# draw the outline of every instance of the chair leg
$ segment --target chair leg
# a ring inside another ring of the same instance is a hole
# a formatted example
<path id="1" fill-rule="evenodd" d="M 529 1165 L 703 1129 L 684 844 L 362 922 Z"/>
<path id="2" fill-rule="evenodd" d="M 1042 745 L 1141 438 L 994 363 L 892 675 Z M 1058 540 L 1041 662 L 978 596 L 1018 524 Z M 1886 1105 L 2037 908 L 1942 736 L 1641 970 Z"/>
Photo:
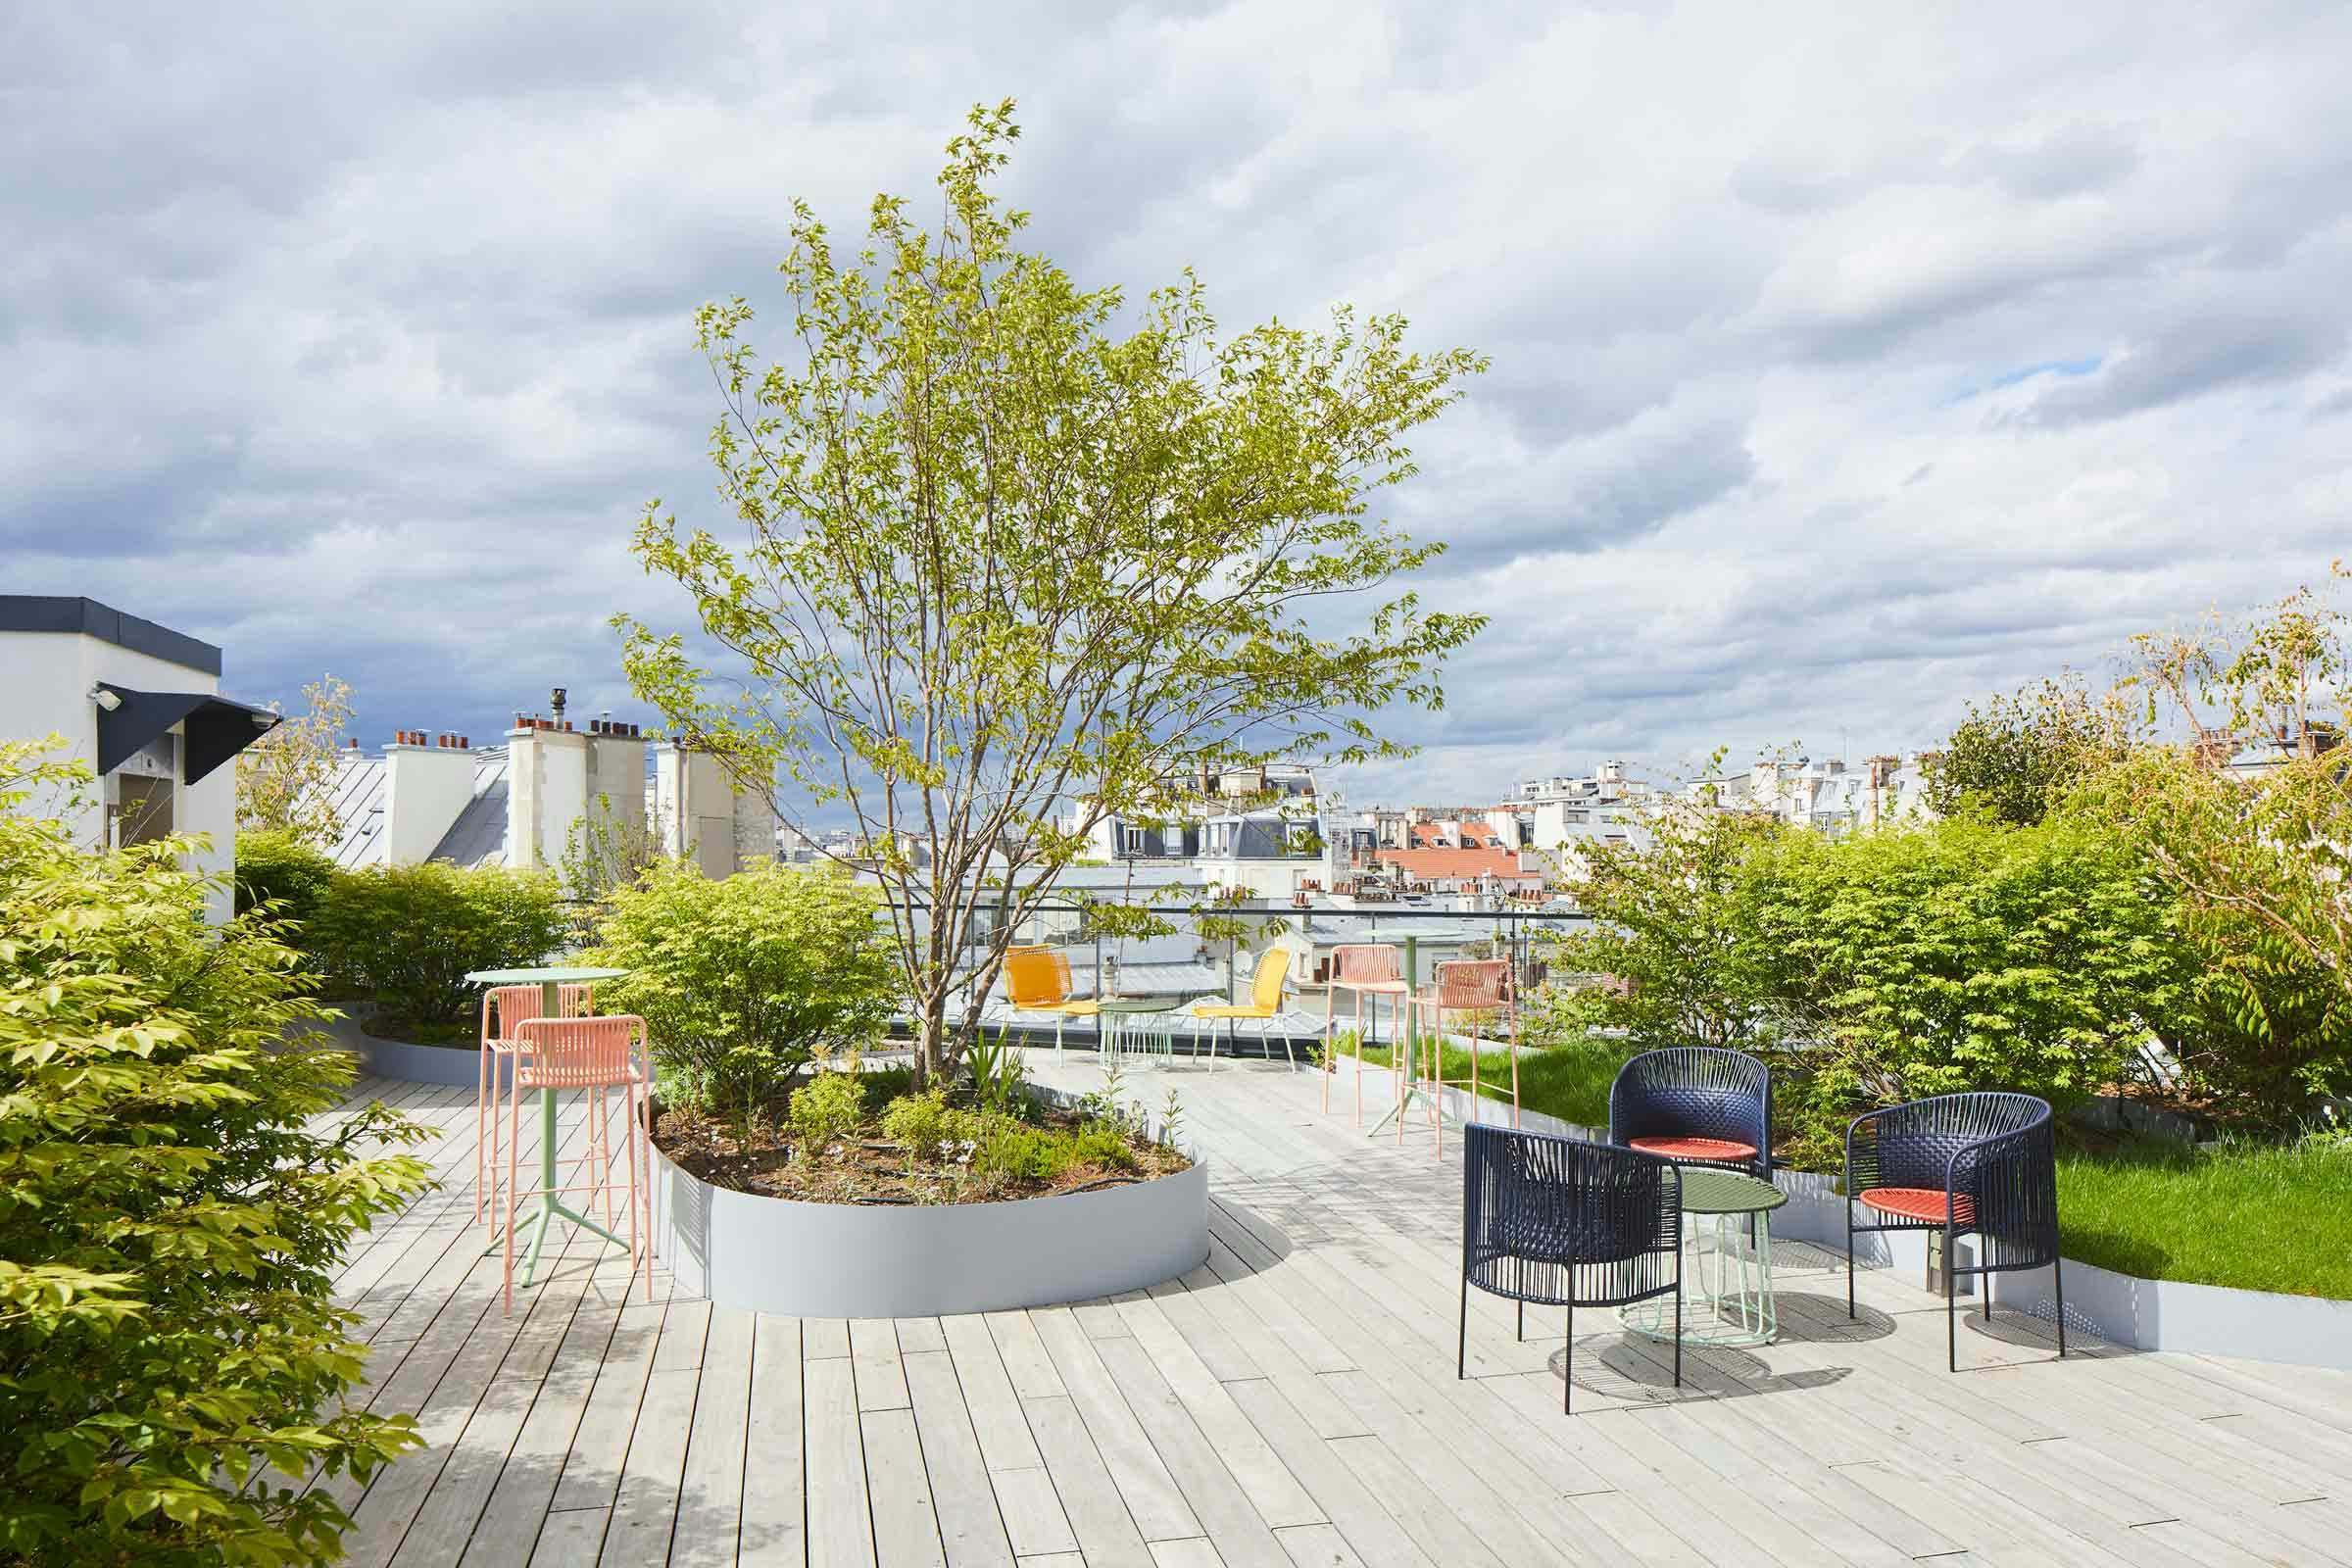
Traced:
<path id="1" fill-rule="evenodd" d="M 1574 1303 L 1572 1299 L 1567 1303 L 1563 1359 L 1563 1415 L 1572 1413 L 1574 1319 Z"/>
<path id="2" fill-rule="evenodd" d="M 1520 1342 L 1524 1343 L 1524 1329 L 1525 1301 L 1520 1301 L 1517 1306 L 1515 1338 Z"/>
<path id="3" fill-rule="evenodd" d="M 517 1165 L 519 1087 L 508 1100 L 509 1124 L 506 1153 L 508 1166 L 505 1185 L 505 1203 L 503 1284 L 504 1311 L 511 1316 L 513 1301 L 513 1287 L 515 1199 L 518 1177 Z"/>
<path id="4" fill-rule="evenodd" d="M 2058 1339 L 2059 1355 L 2062 1360 L 2067 1352 L 2062 1275 L 2062 1262 L 2054 1252 L 2053 1259 L 2053 1283 Z"/>
<path id="5" fill-rule="evenodd" d="M 1850 1321 L 1856 1317 L 1855 1292 L 1854 1233 L 1851 1209 L 1851 1194 L 1845 1196 L 1846 1210 L 1845 1215 L 1847 1244 L 1845 1249 L 1848 1279 L 1848 1315 Z"/>
<path id="6" fill-rule="evenodd" d="M 1947 1228 L 1944 1235 L 1942 1255 L 1945 1267 L 1945 1288 L 1947 1314 L 1947 1347 L 1948 1370 L 1956 1372 L 1956 1274 L 1953 1267 L 1954 1240 L 1952 1232 Z"/>
<path id="7" fill-rule="evenodd" d="M 1326 996 L 1326 1018 L 1322 1039 L 1321 1062 L 1323 1070 L 1322 1097 L 1322 1112 L 1328 1115 L 1330 1108 L 1329 1101 L 1332 1079 L 1336 1075 L 1334 1016 L 1334 994 L 1327 983 Z"/>
<path id="8" fill-rule="evenodd" d="M 1466 1322 L 1467 1300 L 1467 1270 L 1461 1282 L 1459 1311 L 1457 1326 L 1457 1382 L 1466 1377 Z"/>
<path id="9" fill-rule="evenodd" d="M 1679 1256 L 1678 1252 L 1678 1274 L 1675 1297 L 1674 1387 L 1680 1389 L 1682 1374 L 1683 1317 L 1683 1294 L 1679 1271 Z"/>
<path id="10" fill-rule="evenodd" d="M 489 1049 L 486 1042 L 480 1047 L 479 1078 L 477 1089 L 476 1200 L 475 1221 L 478 1225 L 484 1220 L 487 1200 L 485 1191 L 485 1167 L 488 1162 L 485 1152 L 491 1075 Z M 490 1216 L 495 1219 L 495 1205 L 489 1205 Z"/>

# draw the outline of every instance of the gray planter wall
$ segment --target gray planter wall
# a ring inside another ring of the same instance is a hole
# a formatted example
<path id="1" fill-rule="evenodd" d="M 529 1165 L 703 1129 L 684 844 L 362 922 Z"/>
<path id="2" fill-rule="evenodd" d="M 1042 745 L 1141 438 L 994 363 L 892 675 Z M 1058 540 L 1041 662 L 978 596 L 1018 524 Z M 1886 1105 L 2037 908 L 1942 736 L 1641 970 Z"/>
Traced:
<path id="1" fill-rule="evenodd" d="M 477 1089 L 480 1079 L 478 1048 L 470 1044 L 457 1047 L 426 1046 L 381 1039 L 368 1035 L 354 1018 L 342 1018 L 314 1025 L 318 1032 L 331 1036 L 340 1047 L 359 1056 L 364 1072 L 382 1078 Z M 509 1062 L 499 1062 L 503 1084 Z"/>
<path id="2" fill-rule="evenodd" d="M 781 1314 L 827 1317 L 925 1316 L 1056 1304 L 1148 1288 L 1199 1267 L 1208 1255 L 1206 1167 L 1199 1163 L 1176 1175 L 1097 1192 L 970 1204 L 874 1205 L 811 1202 L 738 1193 L 707 1185 L 657 1153 L 657 1233 L 680 1291 L 726 1305 Z"/>
<path id="3" fill-rule="evenodd" d="M 2067 1321 L 2113 1343 L 2144 1349 L 2222 1355 L 2352 1370 L 2352 1301 L 2142 1279 L 2067 1258 L 2064 1267 Z M 1812 1241 L 1842 1250 L 1846 1242 L 1844 1200 L 1836 1193 L 1837 1178 L 1815 1173 L 1778 1171 L 1774 1181 L 1790 1199 L 1771 1219 L 1775 1238 Z M 1855 1236 L 1856 1258 L 1864 1267 L 1891 1267 L 1901 1279 L 1924 1286 L 1928 1232 L 1912 1231 Z M 2055 1312 L 2050 1270 L 1990 1275 L 1992 1298 L 1999 1305 L 2048 1318 Z M 1537 1111 L 1522 1110 L 1522 1129 L 1587 1140 L 1605 1140 L 1606 1130 L 1583 1127 Z M 1393 1102 L 1394 1080 L 1386 1068 L 1365 1067 L 1367 1104 Z M 1465 1091 L 1446 1088 L 1445 1109 L 1467 1121 L 1474 1106 Z M 1488 1102 L 1481 1114 L 1495 1120 L 1494 1102 Z M 1339 1073 L 1344 1082 L 1353 1065 L 1343 1061 Z"/>

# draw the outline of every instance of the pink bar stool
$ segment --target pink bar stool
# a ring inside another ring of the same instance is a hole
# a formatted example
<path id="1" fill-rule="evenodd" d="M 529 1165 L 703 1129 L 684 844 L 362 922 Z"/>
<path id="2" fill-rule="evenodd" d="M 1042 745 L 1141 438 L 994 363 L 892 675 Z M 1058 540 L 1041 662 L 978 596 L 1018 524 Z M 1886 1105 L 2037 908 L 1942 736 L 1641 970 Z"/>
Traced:
<path id="1" fill-rule="evenodd" d="M 477 1092 L 476 1222 L 496 1217 L 502 1059 L 512 1057 L 516 1050 L 515 1030 L 520 1023 L 546 1015 L 545 987 L 537 984 L 495 987 L 485 992 L 482 1005 L 480 1043 L 480 1077 Z M 564 1017 L 587 1016 L 593 1012 L 592 986 L 582 983 L 560 985 L 559 1006 Z"/>
<path id="2" fill-rule="evenodd" d="M 518 1048 L 514 1059 L 514 1095 L 510 1099 L 504 1226 L 504 1299 L 512 1311 L 517 1200 L 527 1197 L 538 1200 L 525 1273 L 534 1278 L 552 1220 L 565 1218 L 630 1252 L 633 1273 L 642 1265 L 649 1302 L 653 1298 L 650 1136 L 640 1101 L 650 1109 L 650 1078 L 637 1054 L 646 1032 L 642 1017 L 622 1014 L 600 1017 L 527 1020 L 516 1026 Z M 592 1092 L 588 1152 L 572 1161 L 576 1181 L 562 1180 L 556 1149 L 556 1094 L 566 1089 Z M 543 1138 L 534 1189 L 519 1188 L 519 1099 L 530 1090 L 541 1094 Z M 620 1089 L 624 1102 L 625 1187 L 614 1183 L 607 1112 L 610 1091 Z M 612 1230 L 614 1195 L 624 1194 L 629 1222 L 626 1241 Z M 585 1212 L 601 1200 L 607 1224 L 599 1225 Z M 564 1197 L 583 1195 L 578 1210 L 564 1204 Z"/>
<path id="3" fill-rule="evenodd" d="M 1337 994 L 1344 989 L 1352 994 L 1356 1039 L 1354 1101 L 1354 1124 L 1361 1128 L 1362 1053 L 1366 1047 L 1365 1008 L 1366 999 L 1373 999 L 1372 1020 L 1377 1023 L 1377 997 L 1386 996 L 1409 1000 L 1411 988 L 1403 978 L 1400 950 L 1388 944 L 1340 945 L 1332 950 L 1332 964 L 1326 992 L 1326 1022 L 1324 1034 L 1324 1059 L 1323 1109 L 1328 1113 L 1331 1077 L 1337 1066 L 1332 1054 Z M 1397 1076 L 1400 1087 L 1411 1064 L 1403 1063 Z"/>
<path id="4" fill-rule="evenodd" d="M 1412 1087 L 1428 1099 L 1437 1152 L 1443 1153 L 1443 1091 L 1449 1083 L 1470 1088 L 1473 1122 L 1480 1119 L 1480 1022 L 1498 1015 L 1508 1024 L 1513 1127 L 1519 1123 L 1518 1034 L 1512 967 L 1507 959 L 1446 961 L 1435 966 L 1432 987 L 1409 1000 L 1418 1025 Z M 1444 1075 L 1445 1023 L 1447 1015 L 1471 1015 L 1470 1042 L 1471 1073 L 1467 1080 L 1446 1080 Z M 1398 1141 L 1402 1143 L 1404 1116 L 1398 1116 Z"/>

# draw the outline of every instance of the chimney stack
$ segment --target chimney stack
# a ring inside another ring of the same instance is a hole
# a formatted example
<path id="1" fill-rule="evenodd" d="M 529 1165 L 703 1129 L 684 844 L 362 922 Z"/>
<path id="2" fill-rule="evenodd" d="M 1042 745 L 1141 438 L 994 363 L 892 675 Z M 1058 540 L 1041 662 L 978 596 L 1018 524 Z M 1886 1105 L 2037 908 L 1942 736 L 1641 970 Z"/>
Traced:
<path id="1" fill-rule="evenodd" d="M 416 863 L 429 858 L 473 795 L 474 769 L 470 755 L 453 745 L 455 734 L 433 734 L 420 730 L 402 730 L 385 753 L 384 843 L 386 863 L 397 865 Z"/>

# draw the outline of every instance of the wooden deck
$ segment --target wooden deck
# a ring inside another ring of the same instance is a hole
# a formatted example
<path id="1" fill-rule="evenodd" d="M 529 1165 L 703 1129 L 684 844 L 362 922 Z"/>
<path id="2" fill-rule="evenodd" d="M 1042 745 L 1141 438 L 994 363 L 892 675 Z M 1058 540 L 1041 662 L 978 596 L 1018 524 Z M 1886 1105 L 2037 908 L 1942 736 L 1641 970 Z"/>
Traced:
<path id="1" fill-rule="evenodd" d="M 1208 1071 L 1192 1065 L 1128 1078 L 1148 1104 L 1180 1088 L 1187 1132 L 1211 1157 L 1214 1249 L 1205 1266 L 1146 1296 L 982 1316 L 852 1322 L 760 1317 L 625 1284 L 624 1265 L 578 1246 L 507 1316 L 473 1218 L 471 1092 L 362 1084 L 448 1131 L 434 1152 L 449 1184 L 356 1249 L 341 1279 L 373 1346 L 371 1401 L 417 1413 L 430 1447 L 389 1468 L 355 1501 L 357 1564 L 1023 1565 L 1027 1568 L 1287 1568 L 1641 1563 L 2230 1564 L 2352 1562 L 2352 1375 L 2100 1347 L 2057 1364 L 2042 1325 L 2004 1314 L 1962 1330 L 1963 1373 L 1946 1374 L 1941 1302 L 1887 1277 L 1865 1275 L 1861 1322 L 1845 1319 L 1838 1259 L 1814 1248 L 1781 1249 L 1783 1341 L 1762 1350 L 1690 1352 L 1679 1393 L 1657 1353 L 1594 1310 L 1579 1321 L 1575 1417 L 1560 1415 L 1560 1322 L 1547 1312 L 1517 1345 L 1507 1304 L 1473 1296 L 1470 1381 L 1453 1377 L 1460 1162 L 1360 1136 L 1315 1108 L 1316 1078 L 1268 1065 Z M 1048 1081 L 1099 1087 L 1102 1074 L 1076 1057 Z"/>

